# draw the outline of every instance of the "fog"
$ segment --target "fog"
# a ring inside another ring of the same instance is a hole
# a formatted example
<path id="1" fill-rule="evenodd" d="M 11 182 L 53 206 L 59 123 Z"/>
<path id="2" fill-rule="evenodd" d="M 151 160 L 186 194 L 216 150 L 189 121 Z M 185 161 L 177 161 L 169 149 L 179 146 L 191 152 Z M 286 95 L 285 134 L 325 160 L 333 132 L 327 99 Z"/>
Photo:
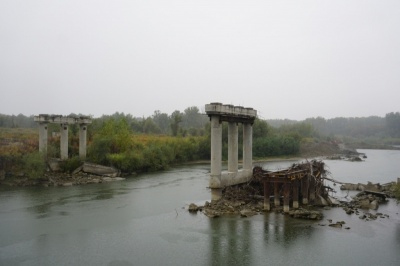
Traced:
<path id="1" fill-rule="evenodd" d="M 196 105 L 201 111 L 206 103 L 217 102 L 255 108 L 260 117 L 266 119 L 302 119 L 319 116 L 327 118 L 342 117 L 383 116 L 387 113 L 400 111 L 398 102 L 400 83 L 400 2 L 395 0 L 369 1 L 254 1 L 186 0 L 106 1 L 102 0 L 82 1 L 29 1 L 1 0 L 0 5 L 0 113 L 34 115 L 41 113 L 63 114 L 80 113 L 97 117 L 118 111 L 138 116 L 150 116 L 156 109 L 169 114 Z"/>

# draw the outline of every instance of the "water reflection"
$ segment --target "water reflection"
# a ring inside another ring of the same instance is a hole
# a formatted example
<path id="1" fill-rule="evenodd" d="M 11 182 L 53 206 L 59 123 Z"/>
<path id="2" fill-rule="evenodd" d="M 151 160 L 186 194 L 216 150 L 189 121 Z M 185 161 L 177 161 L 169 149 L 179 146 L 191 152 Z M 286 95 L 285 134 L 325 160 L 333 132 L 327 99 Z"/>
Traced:
<path id="1" fill-rule="evenodd" d="M 308 243 L 314 232 L 312 225 L 314 221 L 295 219 L 283 214 L 271 212 L 249 218 L 240 218 L 236 217 L 228 218 L 224 217 L 215 219 L 210 219 L 209 222 L 211 232 L 210 237 L 210 265 L 252 265 L 252 258 L 262 257 L 278 250 L 301 249 L 301 243 Z"/>
<path id="2" fill-rule="evenodd" d="M 233 218 L 210 219 L 210 227 L 211 231 L 210 238 L 210 265 L 247 265 L 251 264 L 252 252 L 251 243 L 252 243 L 250 235 L 252 235 L 252 222 L 246 219 L 240 220 Z"/>
<path id="3" fill-rule="evenodd" d="M 271 212 L 264 215 L 264 241 L 268 247 L 268 245 L 281 245 L 286 248 L 295 243 L 297 239 L 301 239 L 304 241 L 311 237 L 312 231 L 313 231 L 311 225 L 314 222 L 305 220 L 295 219 L 283 214 Z"/>
<path id="4" fill-rule="evenodd" d="M 67 216 L 71 213 L 65 209 L 72 205 L 92 204 L 96 201 L 100 201 L 113 199 L 114 197 L 130 193 L 130 189 L 119 184 L 114 186 L 96 185 L 61 188 L 56 187 L 54 188 L 33 188 L 22 190 L 21 192 L 26 201 L 30 203 L 25 209 L 29 212 L 35 214 L 37 219 L 46 218 L 52 216 Z"/>

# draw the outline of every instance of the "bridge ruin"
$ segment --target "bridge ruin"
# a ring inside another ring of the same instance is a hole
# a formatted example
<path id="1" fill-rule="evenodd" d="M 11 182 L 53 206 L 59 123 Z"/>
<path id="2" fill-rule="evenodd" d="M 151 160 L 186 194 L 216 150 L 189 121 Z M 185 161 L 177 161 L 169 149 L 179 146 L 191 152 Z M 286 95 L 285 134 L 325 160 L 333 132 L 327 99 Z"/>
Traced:
<path id="1" fill-rule="evenodd" d="M 222 189 L 225 187 L 243 183 L 249 181 L 252 177 L 253 172 L 252 169 L 252 126 L 258 112 L 252 108 L 245 108 L 240 106 L 224 105 L 221 103 L 211 103 L 205 105 L 205 112 L 210 117 L 211 123 L 211 169 L 209 185 L 211 189 L 211 201 L 219 200 L 222 196 Z M 222 122 L 228 122 L 228 167 L 227 171 L 222 171 Z M 238 123 L 243 123 L 243 164 L 242 169 L 238 170 Z"/>
<path id="2" fill-rule="evenodd" d="M 81 159 L 86 159 L 87 131 L 87 125 L 92 123 L 91 117 L 87 116 L 68 116 L 56 115 L 40 114 L 34 117 L 34 121 L 39 124 L 39 151 L 47 153 L 48 137 L 48 124 L 51 123 L 56 124 L 60 124 L 60 156 L 61 160 L 68 159 L 68 125 L 73 124 L 79 124 L 79 155 Z"/>
<path id="3" fill-rule="evenodd" d="M 263 169 L 259 166 L 254 167 L 253 172 L 253 181 L 263 184 L 264 200 L 264 210 L 271 210 L 270 196 L 273 195 L 273 204 L 276 208 L 280 206 L 280 199 L 283 195 L 283 212 L 289 212 L 290 208 L 290 202 L 292 202 L 292 209 L 298 209 L 301 202 L 304 205 L 319 203 L 316 205 L 327 205 L 325 201 L 329 200 L 328 195 L 327 187 L 324 186 L 324 180 L 329 178 L 326 177 L 327 172 L 323 161 L 312 160 L 308 162 L 293 164 L 290 168 L 274 171 L 268 171 Z"/>
<path id="4" fill-rule="evenodd" d="M 323 161 L 314 161 L 296 164 L 286 169 L 275 171 L 269 171 L 262 169 L 259 165 L 253 168 L 252 161 L 252 126 L 258 112 L 252 108 L 246 108 L 238 106 L 226 105 L 219 103 L 211 103 L 205 105 L 205 112 L 210 117 L 211 123 L 211 167 L 209 185 L 211 189 L 211 202 L 215 202 L 223 198 L 227 199 L 231 197 L 230 195 L 222 195 L 223 189 L 243 184 L 248 187 L 251 184 L 256 187 L 261 185 L 260 189 L 263 193 L 263 204 L 264 210 L 271 211 L 271 203 L 276 207 L 280 207 L 282 197 L 283 199 L 283 212 L 289 212 L 291 202 L 292 209 L 299 209 L 300 204 L 306 205 L 310 203 L 316 203 L 325 205 L 328 198 L 327 187 L 324 186 L 324 179 L 327 179 Z M 222 171 L 222 122 L 228 122 L 228 160 L 227 171 Z M 243 162 L 242 169 L 238 170 L 238 123 L 243 123 Z M 272 195 L 273 203 L 269 200 Z"/>

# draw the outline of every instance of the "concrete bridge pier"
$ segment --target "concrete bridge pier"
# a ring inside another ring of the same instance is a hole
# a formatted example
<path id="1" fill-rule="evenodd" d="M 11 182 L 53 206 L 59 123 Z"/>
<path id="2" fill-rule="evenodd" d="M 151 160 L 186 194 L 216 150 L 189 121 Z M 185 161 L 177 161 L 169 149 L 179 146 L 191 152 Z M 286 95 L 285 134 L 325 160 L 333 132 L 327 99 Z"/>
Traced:
<path id="1" fill-rule="evenodd" d="M 86 155 L 87 137 L 87 124 L 80 124 L 79 127 L 79 157 L 82 159 L 86 159 Z"/>
<path id="2" fill-rule="evenodd" d="M 221 179 L 222 151 L 222 126 L 220 120 L 218 116 L 211 116 L 211 167 L 210 180 L 209 184 L 211 189 L 211 200 L 214 201 L 220 199 L 222 195 Z"/>
<path id="3" fill-rule="evenodd" d="M 233 122 L 229 122 L 228 125 L 228 172 L 236 174 L 238 171 L 238 127 L 237 123 Z"/>
<path id="4" fill-rule="evenodd" d="M 222 196 L 222 189 L 225 187 L 245 183 L 252 177 L 252 125 L 256 116 L 256 111 L 251 108 L 246 108 L 230 105 L 223 105 L 219 103 L 206 104 L 206 114 L 210 117 L 211 125 L 211 167 L 210 180 L 209 184 L 211 189 L 211 201 L 219 200 Z M 222 172 L 222 122 L 228 122 L 228 167 L 227 171 Z M 238 170 L 238 123 L 243 123 L 243 169 Z"/>
<path id="5" fill-rule="evenodd" d="M 48 123 L 44 122 L 45 123 L 39 123 L 39 151 L 45 153 L 43 154 L 47 154 L 48 133 Z"/>
<path id="6" fill-rule="evenodd" d="M 60 133 L 61 133 L 60 144 L 60 154 L 61 160 L 69 159 L 68 158 L 68 124 L 61 124 Z"/>

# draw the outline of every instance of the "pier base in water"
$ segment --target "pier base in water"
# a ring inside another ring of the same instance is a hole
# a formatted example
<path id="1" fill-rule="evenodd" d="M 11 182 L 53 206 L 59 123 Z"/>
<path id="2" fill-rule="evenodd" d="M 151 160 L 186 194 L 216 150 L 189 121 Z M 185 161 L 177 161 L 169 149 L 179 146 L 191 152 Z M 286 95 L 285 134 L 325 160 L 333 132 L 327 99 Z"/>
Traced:
<path id="1" fill-rule="evenodd" d="M 211 199 L 212 203 L 214 201 L 220 200 L 222 197 L 222 189 L 220 188 L 212 188 L 211 191 Z"/>

